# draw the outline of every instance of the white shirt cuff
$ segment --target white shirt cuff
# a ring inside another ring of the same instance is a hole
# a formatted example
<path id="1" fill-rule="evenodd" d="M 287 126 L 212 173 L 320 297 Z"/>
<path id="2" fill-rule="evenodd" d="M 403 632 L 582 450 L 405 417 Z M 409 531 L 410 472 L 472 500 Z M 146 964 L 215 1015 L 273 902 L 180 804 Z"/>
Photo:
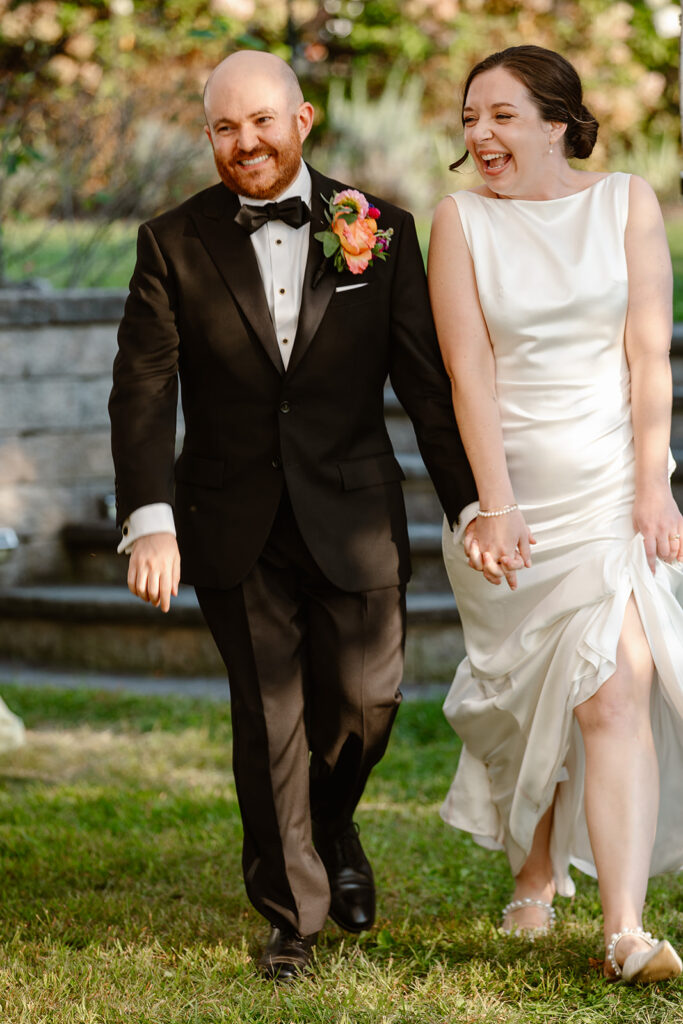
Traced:
<path id="1" fill-rule="evenodd" d="M 457 522 L 453 524 L 453 544 L 456 545 L 462 540 L 464 533 L 469 523 L 473 521 L 479 510 L 479 501 L 468 504 L 460 513 Z"/>
<path id="2" fill-rule="evenodd" d="M 123 537 L 117 548 L 117 554 L 130 554 L 133 544 L 138 538 L 155 533 L 169 533 L 176 537 L 176 532 L 172 507 L 165 503 L 155 503 L 135 509 L 124 522 L 122 531 Z"/>

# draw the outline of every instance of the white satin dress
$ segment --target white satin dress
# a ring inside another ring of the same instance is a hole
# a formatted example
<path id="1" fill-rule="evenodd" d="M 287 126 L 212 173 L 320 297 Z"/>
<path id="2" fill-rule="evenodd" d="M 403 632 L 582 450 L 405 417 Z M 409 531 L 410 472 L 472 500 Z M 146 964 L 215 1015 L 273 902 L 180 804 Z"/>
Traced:
<path id="1" fill-rule="evenodd" d="M 464 550 L 444 524 L 444 557 L 464 628 L 467 657 L 459 665 L 443 711 L 464 744 L 456 775 L 440 813 L 447 823 L 470 832 L 486 847 L 506 850 L 513 874 L 518 873 L 528 855 L 537 823 L 557 792 L 550 848 L 558 893 L 573 895 L 569 864 L 595 875 L 583 808 L 584 758 L 581 734 L 572 712 L 615 672 L 616 652 L 627 602 L 633 592 L 657 670 L 650 709 L 661 774 L 661 803 L 651 874 L 683 866 L 683 566 L 658 562 L 654 577 L 647 564 L 642 537 L 633 527 L 634 453 L 630 404 L 630 378 L 623 342 L 628 290 L 624 237 L 628 211 L 629 176 L 616 172 L 574 195 L 548 201 L 500 200 L 465 191 L 454 194 L 474 264 L 479 296 L 495 354 L 497 391 L 507 461 L 516 499 L 538 544 L 531 549 L 533 566 L 518 573 L 518 590 L 493 586 L 467 565 Z"/>

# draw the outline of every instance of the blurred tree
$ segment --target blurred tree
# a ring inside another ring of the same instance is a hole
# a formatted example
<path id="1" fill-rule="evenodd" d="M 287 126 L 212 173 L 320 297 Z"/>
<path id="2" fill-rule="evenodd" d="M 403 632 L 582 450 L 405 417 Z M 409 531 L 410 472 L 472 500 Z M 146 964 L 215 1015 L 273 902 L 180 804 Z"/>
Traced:
<path id="1" fill-rule="evenodd" d="M 352 0 L 0 0 L 0 217 L 15 214 L 108 219 L 148 216 L 215 178 L 202 128 L 201 91 L 208 72 L 221 58 L 239 47 L 267 48 L 291 61 L 317 111 L 313 145 L 333 144 L 338 151 L 358 144 L 358 133 L 328 119 L 328 99 L 349 92 L 355 75 L 362 84 L 367 104 L 380 103 L 391 72 L 407 83 L 419 77 L 423 122 L 440 138 L 450 134 L 452 153 L 457 152 L 459 87 L 472 63 L 496 49 L 529 41 L 557 49 L 573 61 L 585 82 L 588 104 L 602 123 L 596 160 L 604 164 L 608 151 L 643 155 L 642 136 L 654 141 L 676 136 L 678 119 L 677 38 L 667 0 Z M 414 120 L 414 91 L 405 112 Z M 398 100 L 390 116 L 401 117 Z"/>

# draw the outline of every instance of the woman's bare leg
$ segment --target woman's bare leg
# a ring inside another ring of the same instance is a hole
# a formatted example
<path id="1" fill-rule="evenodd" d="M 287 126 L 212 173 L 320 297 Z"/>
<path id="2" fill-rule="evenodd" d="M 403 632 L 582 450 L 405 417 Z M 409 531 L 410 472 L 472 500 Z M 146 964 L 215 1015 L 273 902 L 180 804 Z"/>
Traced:
<path id="1" fill-rule="evenodd" d="M 612 934 L 627 928 L 642 927 L 642 916 L 657 822 L 659 799 L 659 774 L 650 721 L 650 693 L 654 670 L 651 654 L 632 595 L 626 609 L 623 627 L 618 646 L 616 671 L 593 696 L 574 710 L 583 736 L 586 763 L 585 786 L 585 811 L 603 909 L 605 943 Z M 632 950 L 648 947 L 642 940 L 628 935 L 618 944 L 616 958 L 620 964 Z"/>
<path id="2" fill-rule="evenodd" d="M 529 855 L 515 881 L 515 888 L 512 900 L 522 900 L 526 898 L 538 899 L 551 904 L 555 891 L 549 845 L 553 813 L 552 803 L 538 823 Z M 528 906 L 507 914 L 503 922 L 503 927 L 508 930 L 516 928 L 523 930 L 532 930 L 546 927 L 549 922 L 548 912 L 540 907 Z"/>

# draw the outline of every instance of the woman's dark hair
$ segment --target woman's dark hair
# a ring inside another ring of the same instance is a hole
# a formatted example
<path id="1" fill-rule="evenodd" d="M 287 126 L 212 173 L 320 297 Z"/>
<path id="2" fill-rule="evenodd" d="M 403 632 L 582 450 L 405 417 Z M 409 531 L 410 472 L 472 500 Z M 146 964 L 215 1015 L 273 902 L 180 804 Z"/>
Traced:
<path id="1" fill-rule="evenodd" d="M 474 66 L 468 75 L 463 92 L 463 112 L 472 81 L 480 74 L 497 67 L 505 68 L 525 86 L 537 108 L 542 119 L 547 122 L 553 121 L 568 124 L 563 140 L 566 157 L 586 158 L 591 154 L 597 137 L 598 121 L 584 105 L 581 81 L 574 67 L 561 55 L 551 50 L 533 45 L 524 45 L 508 48 L 490 55 Z M 450 166 L 451 170 L 458 168 L 468 158 L 466 153 Z"/>

